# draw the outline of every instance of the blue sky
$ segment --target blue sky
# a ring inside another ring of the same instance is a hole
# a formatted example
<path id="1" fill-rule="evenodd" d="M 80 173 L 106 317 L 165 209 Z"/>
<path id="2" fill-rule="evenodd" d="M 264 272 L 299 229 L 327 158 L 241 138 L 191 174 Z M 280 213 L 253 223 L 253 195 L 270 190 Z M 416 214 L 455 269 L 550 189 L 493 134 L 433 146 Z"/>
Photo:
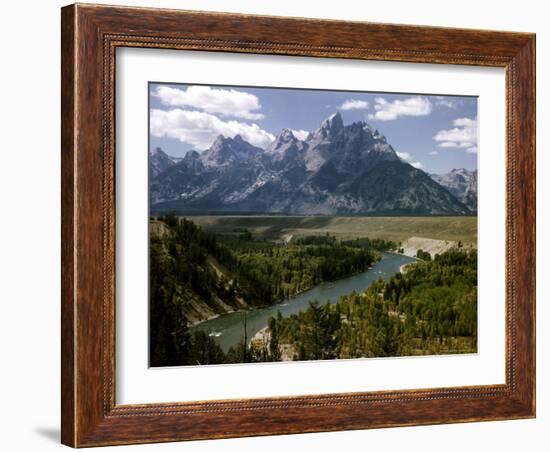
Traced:
<path id="1" fill-rule="evenodd" d="M 329 91 L 275 88 L 149 83 L 150 116 L 150 148 L 159 147 L 170 155 L 181 157 L 191 148 L 200 151 L 207 148 L 218 135 L 234 136 L 238 133 L 253 144 L 265 148 L 284 127 L 294 130 L 297 136 L 303 138 L 307 131 L 315 130 L 324 119 L 339 110 L 346 125 L 358 121 L 365 121 L 380 131 L 403 159 L 430 173 L 444 173 L 454 168 L 465 168 L 472 170 L 477 168 L 477 98 L 471 97 L 343 91 Z"/>

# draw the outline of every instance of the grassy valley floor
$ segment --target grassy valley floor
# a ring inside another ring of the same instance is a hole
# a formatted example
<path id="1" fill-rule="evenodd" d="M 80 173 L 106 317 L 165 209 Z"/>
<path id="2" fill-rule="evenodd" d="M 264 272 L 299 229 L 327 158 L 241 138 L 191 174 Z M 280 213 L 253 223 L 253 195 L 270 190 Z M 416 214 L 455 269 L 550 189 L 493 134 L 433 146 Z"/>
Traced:
<path id="1" fill-rule="evenodd" d="M 248 230 L 256 237 L 268 240 L 278 240 L 289 241 L 297 237 L 329 234 L 341 240 L 347 240 L 361 237 L 378 238 L 399 242 L 403 242 L 412 237 L 457 242 L 461 242 L 466 245 L 475 246 L 477 242 L 477 216 L 410 217 L 406 216 L 388 217 L 303 216 L 271 216 L 267 215 L 245 216 L 221 215 L 223 216 L 190 216 L 186 217 L 209 232 L 225 234 L 239 234 L 244 230 Z"/>

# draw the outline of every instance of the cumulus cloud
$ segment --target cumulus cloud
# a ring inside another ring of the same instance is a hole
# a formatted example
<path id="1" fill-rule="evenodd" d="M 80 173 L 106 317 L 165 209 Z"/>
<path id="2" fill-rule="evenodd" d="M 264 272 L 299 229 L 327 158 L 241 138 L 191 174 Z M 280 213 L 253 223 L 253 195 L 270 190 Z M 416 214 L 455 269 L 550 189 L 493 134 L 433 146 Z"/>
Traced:
<path id="1" fill-rule="evenodd" d="M 477 119 L 465 118 L 458 118 L 453 121 L 453 128 L 440 131 L 432 138 L 439 143 L 438 146 L 444 148 L 459 148 L 464 149 L 469 153 L 477 153 Z"/>
<path id="2" fill-rule="evenodd" d="M 299 139 L 300 140 L 305 140 L 309 134 L 309 132 L 305 130 L 299 129 L 301 130 L 297 130 L 291 129 L 291 131 L 295 137 Z"/>
<path id="3" fill-rule="evenodd" d="M 396 151 L 396 153 L 400 159 L 409 161 L 412 158 L 410 153 L 406 152 L 402 152 Z"/>
<path id="4" fill-rule="evenodd" d="M 396 153 L 400 159 L 408 162 L 408 163 L 416 168 L 420 169 L 424 168 L 424 165 L 419 161 L 412 161 L 414 157 L 409 153 L 407 152 L 402 152 L 396 151 Z"/>
<path id="5" fill-rule="evenodd" d="M 169 110 L 151 109 L 150 114 L 150 133 L 156 137 L 165 137 L 177 139 L 183 142 L 189 143 L 199 149 L 207 149 L 220 134 L 226 137 L 233 137 L 240 133 L 243 139 L 256 146 L 266 148 L 275 138 L 272 134 L 262 129 L 256 124 L 249 124 L 233 120 L 224 121 L 213 115 L 205 112 L 183 110 L 177 108 Z"/>
<path id="6" fill-rule="evenodd" d="M 368 115 L 369 119 L 374 120 L 388 121 L 395 120 L 403 116 L 424 116 L 428 115 L 432 112 L 433 106 L 429 99 L 419 96 L 415 96 L 402 100 L 398 99 L 393 101 L 388 101 L 384 98 L 380 97 L 376 98 L 374 107 L 375 112 Z"/>
<path id="7" fill-rule="evenodd" d="M 212 88 L 208 86 L 201 86 L 193 85 L 186 89 L 182 89 L 165 86 L 160 86 L 153 92 L 153 96 L 159 99 L 162 104 L 168 107 L 193 107 L 209 113 L 219 114 L 251 120 L 258 120 L 264 118 L 263 114 L 257 112 L 261 107 L 258 97 L 249 93 L 232 89 L 226 89 Z"/>
<path id="8" fill-rule="evenodd" d="M 435 102 L 436 106 L 449 108 L 454 109 L 455 109 L 459 106 L 459 101 L 454 99 L 451 99 L 447 97 L 443 96 L 435 96 Z"/>
<path id="9" fill-rule="evenodd" d="M 349 110 L 361 110 L 368 109 L 370 104 L 367 101 L 354 99 L 348 99 L 350 100 L 346 100 L 343 104 L 338 107 L 338 109 L 346 111 Z"/>

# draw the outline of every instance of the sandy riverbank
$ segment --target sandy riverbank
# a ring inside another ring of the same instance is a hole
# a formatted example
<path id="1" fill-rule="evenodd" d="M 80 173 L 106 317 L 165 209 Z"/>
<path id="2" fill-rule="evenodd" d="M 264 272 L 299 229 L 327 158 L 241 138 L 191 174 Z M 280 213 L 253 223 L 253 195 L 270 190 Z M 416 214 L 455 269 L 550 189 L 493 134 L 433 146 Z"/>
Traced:
<path id="1" fill-rule="evenodd" d="M 459 244 L 465 248 L 473 248 L 473 245 L 463 245 L 456 241 L 442 240 L 420 237 L 411 237 L 401 243 L 401 247 L 403 250 L 403 254 L 410 257 L 416 257 L 418 250 L 422 250 L 429 253 L 432 257 L 436 254 L 441 254 L 453 248 L 459 248 Z"/>

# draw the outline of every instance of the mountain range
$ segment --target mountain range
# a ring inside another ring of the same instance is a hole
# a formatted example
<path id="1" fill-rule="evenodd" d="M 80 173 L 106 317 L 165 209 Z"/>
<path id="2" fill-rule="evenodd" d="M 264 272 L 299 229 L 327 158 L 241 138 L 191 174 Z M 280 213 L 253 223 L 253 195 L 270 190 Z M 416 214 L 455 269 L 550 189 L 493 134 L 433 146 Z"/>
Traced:
<path id="1" fill-rule="evenodd" d="M 152 213 L 181 212 L 255 212 L 306 215 L 467 215 L 475 212 L 477 201 L 477 172 L 454 170 L 446 175 L 430 175 L 401 159 L 383 135 L 364 121 L 344 125 L 340 113 L 333 113 L 303 140 L 298 139 L 291 130 L 285 128 L 265 150 L 254 146 L 238 135 L 232 138 L 219 135 L 210 147 L 203 152 L 189 151 L 180 159 L 172 158 L 157 147 L 150 152 L 150 200 Z"/>
<path id="2" fill-rule="evenodd" d="M 453 169 L 449 172 L 441 175 L 433 174 L 431 176 L 434 180 L 451 192 L 454 196 L 467 206 L 474 212 L 477 211 L 477 170 L 469 171 L 463 168 L 458 169 Z"/>

